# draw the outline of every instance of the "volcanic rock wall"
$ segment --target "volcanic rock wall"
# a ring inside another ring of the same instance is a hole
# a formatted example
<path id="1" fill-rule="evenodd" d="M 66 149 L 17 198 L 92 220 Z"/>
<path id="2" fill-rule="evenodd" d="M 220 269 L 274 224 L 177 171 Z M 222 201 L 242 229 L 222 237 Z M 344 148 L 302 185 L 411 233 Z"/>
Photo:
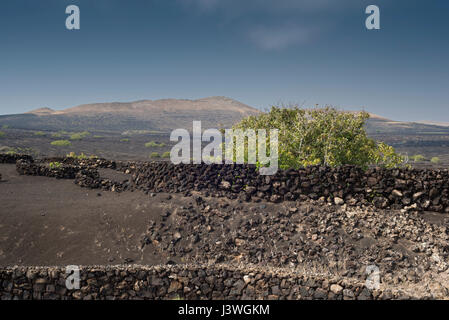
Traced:
<path id="1" fill-rule="evenodd" d="M 248 165 L 181 165 L 174 165 L 170 163 L 153 162 L 137 165 L 120 166 L 121 170 L 132 173 L 132 182 L 134 186 L 145 191 L 186 192 L 193 190 L 202 191 L 212 195 L 238 198 L 247 201 L 253 198 L 279 202 L 284 200 L 313 199 L 324 197 L 338 204 L 346 203 L 350 205 L 373 203 L 376 207 L 383 208 L 429 210 L 449 213 L 449 170 L 405 169 L 395 169 L 373 168 L 366 170 L 353 166 L 344 166 L 336 168 L 313 166 L 297 170 L 280 170 L 277 174 L 270 176 L 259 175 L 255 167 Z"/>
<path id="2" fill-rule="evenodd" d="M 80 282 L 79 289 L 69 290 L 66 285 L 67 274 L 64 267 L 14 267 L 0 269 L 0 296 L 1 300 L 36 299 L 78 299 L 89 300 L 96 299 L 100 300 L 121 299 L 338 299 L 353 300 L 404 298 L 408 297 L 403 293 L 389 290 L 376 290 L 372 291 L 366 288 L 364 284 L 349 279 L 317 277 L 296 274 L 257 270 L 248 268 L 244 270 L 227 266 L 212 266 L 167 265 L 150 267 L 144 266 L 118 266 L 80 267 Z"/>
<path id="3" fill-rule="evenodd" d="M 353 166 L 343 166 L 336 168 L 313 166 L 296 170 L 279 170 L 274 176 L 260 176 L 256 167 L 251 165 L 185 164 L 174 165 L 168 162 L 147 162 L 141 163 L 113 162 L 102 159 L 90 160 L 69 160 L 63 160 L 64 165 L 59 168 L 50 169 L 47 165 L 26 160 L 18 160 L 16 166 L 19 174 L 39 175 L 73 179 L 79 186 L 117 191 L 140 189 L 145 192 L 179 192 L 188 194 L 192 191 L 201 191 L 207 196 L 225 196 L 232 199 L 240 199 L 244 201 L 263 199 L 273 202 L 288 200 L 302 200 L 324 198 L 337 204 L 347 203 L 349 205 L 372 204 L 379 208 L 385 208 L 415 210 L 425 210 L 449 213 L 449 170 L 409 169 L 403 168 L 397 169 L 373 168 L 366 170 Z M 96 168 L 110 168 L 129 174 L 129 179 L 122 181 L 111 181 L 101 178 Z"/>
<path id="4" fill-rule="evenodd" d="M 32 157 L 28 155 L 18 154 L 0 154 L 0 163 L 8 163 L 13 164 L 17 162 L 15 161 L 21 160 L 25 160 L 31 162 L 33 162 L 33 158 Z"/>

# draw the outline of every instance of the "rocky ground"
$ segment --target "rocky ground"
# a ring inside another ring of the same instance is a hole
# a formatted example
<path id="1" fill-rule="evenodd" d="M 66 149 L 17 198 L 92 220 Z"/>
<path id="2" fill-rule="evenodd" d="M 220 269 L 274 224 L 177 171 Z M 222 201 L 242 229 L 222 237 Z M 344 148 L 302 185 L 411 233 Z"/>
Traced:
<path id="1" fill-rule="evenodd" d="M 448 226 L 449 216 L 441 213 L 378 209 L 370 206 L 354 207 L 327 202 L 324 197 L 317 200 L 272 202 L 263 201 L 247 202 L 236 199 L 210 197 L 194 192 L 190 195 L 161 193 L 145 193 L 138 191 L 113 192 L 80 188 L 70 180 L 18 175 L 14 164 L 0 164 L 2 178 L 0 185 L 0 266 L 25 265 L 90 265 L 135 264 L 151 265 L 166 264 L 222 264 L 244 269 L 248 267 L 295 273 L 305 273 L 322 277 L 356 279 L 362 282 L 367 278 L 366 267 L 372 265 L 379 267 L 382 287 L 401 288 L 415 297 L 429 296 L 443 298 L 448 296 L 449 282 L 448 270 L 449 238 Z M 109 169 L 100 169 L 101 178 L 125 180 L 128 175 Z"/>

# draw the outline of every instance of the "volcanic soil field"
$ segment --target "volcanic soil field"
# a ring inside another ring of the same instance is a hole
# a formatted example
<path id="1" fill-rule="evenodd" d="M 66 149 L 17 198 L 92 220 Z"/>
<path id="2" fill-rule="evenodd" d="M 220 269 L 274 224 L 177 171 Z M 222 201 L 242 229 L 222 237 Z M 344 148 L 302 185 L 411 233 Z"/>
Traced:
<path id="1" fill-rule="evenodd" d="M 162 162 L 115 162 L 102 159 L 80 160 L 69 158 L 35 159 L 31 157 L 0 155 L 0 298 L 5 299 L 318 299 L 388 299 L 447 298 L 449 286 L 448 269 L 449 174 L 447 170 L 427 169 L 410 169 L 390 170 L 374 168 L 366 172 L 354 167 L 331 168 L 313 167 L 301 170 L 281 171 L 270 177 L 260 176 L 254 167 L 231 165 L 174 165 Z M 67 290 L 64 284 L 66 265 L 81 265 L 81 289 Z M 374 265 L 379 271 L 379 286 L 369 286 L 366 282 Z M 48 164 L 59 160 L 61 166 L 54 168 Z"/>

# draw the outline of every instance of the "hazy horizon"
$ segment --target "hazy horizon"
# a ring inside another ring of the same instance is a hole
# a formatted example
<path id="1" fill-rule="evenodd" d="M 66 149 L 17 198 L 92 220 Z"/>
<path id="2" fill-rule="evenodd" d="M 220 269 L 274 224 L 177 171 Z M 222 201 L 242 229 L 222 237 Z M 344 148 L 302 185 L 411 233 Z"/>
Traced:
<path id="1" fill-rule="evenodd" d="M 273 1 L 263 0 L 174 0 L 170 1 L 70 0 L 16 0 L 3 2 L 0 12 L 0 59 L 2 66 L 0 77 L 0 114 L 15 114 L 46 107 L 59 110 L 84 104 L 107 102 L 127 102 L 139 100 L 180 99 L 196 99 L 213 96 L 225 96 L 259 109 L 280 103 L 297 103 L 304 106 L 331 105 L 347 110 L 364 110 L 393 120 L 449 122 L 449 62 L 447 58 L 449 22 L 446 18 L 449 2 L 440 0 L 431 2 L 398 0 L 393 3 L 384 0 L 368 1 L 296 0 Z M 79 6 L 81 13 L 81 29 L 68 31 L 65 27 L 65 8 L 72 4 Z M 381 12 L 381 30 L 365 29 L 365 8 L 371 4 L 378 5 Z"/>

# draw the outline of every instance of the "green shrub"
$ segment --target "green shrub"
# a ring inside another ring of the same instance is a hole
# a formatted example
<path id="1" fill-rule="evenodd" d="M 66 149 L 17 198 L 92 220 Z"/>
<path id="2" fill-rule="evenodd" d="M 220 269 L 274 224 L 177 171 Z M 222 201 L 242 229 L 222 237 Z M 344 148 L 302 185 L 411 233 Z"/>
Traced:
<path id="1" fill-rule="evenodd" d="M 11 147 L 5 146 L 0 146 L 0 153 L 9 154 L 7 155 L 12 155 L 17 154 L 16 150 L 14 150 L 16 149 Z"/>
<path id="2" fill-rule="evenodd" d="M 53 132 L 52 137 L 57 138 L 62 138 L 63 135 L 61 133 L 57 132 L 55 133 L 54 134 Z"/>
<path id="3" fill-rule="evenodd" d="M 80 155 L 78 155 L 74 152 L 70 152 L 70 153 L 66 155 L 66 157 L 78 159 L 83 160 L 90 158 L 98 158 L 95 156 L 91 156 L 89 157 L 82 152 Z"/>
<path id="4" fill-rule="evenodd" d="M 129 139 L 128 138 L 124 138 L 119 141 L 121 142 L 129 142 Z"/>
<path id="5" fill-rule="evenodd" d="M 80 140 L 90 135 L 91 134 L 87 131 L 85 131 L 83 132 L 75 133 L 70 136 L 70 139 L 73 140 Z"/>
<path id="6" fill-rule="evenodd" d="M 2 138 L 6 135 L 5 132 L 1 131 L 0 132 L 0 138 Z"/>
<path id="7" fill-rule="evenodd" d="M 73 134 L 70 136 L 70 140 L 81 140 L 83 137 L 78 133 L 74 133 L 76 134 Z"/>
<path id="8" fill-rule="evenodd" d="M 38 131 L 34 132 L 34 135 L 37 136 L 44 136 L 47 134 L 45 132 L 41 131 Z"/>
<path id="9" fill-rule="evenodd" d="M 52 142 L 51 141 L 51 145 L 61 147 L 71 146 L 71 142 L 67 140 L 56 140 Z"/>
<path id="10" fill-rule="evenodd" d="M 381 165 L 389 168 L 398 166 L 404 163 L 403 157 L 395 152 L 394 148 L 381 142 L 376 142 L 372 139 L 368 138 L 364 127 L 365 121 L 369 118 L 369 114 L 365 112 L 355 113 L 340 111 L 334 108 L 328 107 L 320 109 L 311 109 L 307 110 L 296 107 L 284 108 L 273 106 L 269 112 L 246 118 L 232 128 L 237 129 L 266 129 L 268 134 L 270 129 L 279 129 L 278 143 L 279 165 L 280 169 L 297 168 L 320 164 L 334 167 L 347 164 L 360 166 L 364 168 L 371 164 Z M 269 146 L 269 138 L 267 138 L 267 146 Z"/>
<path id="11" fill-rule="evenodd" d="M 22 154 L 37 155 L 36 151 L 31 148 L 29 148 L 23 147 L 25 148 L 19 147 L 14 147 L 16 148 L 6 146 L 2 146 L 1 148 L 0 146 L 0 151 L 9 155 Z"/>
<path id="12" fill-rule="evenodd" d="M 129 136 L 141 135 L 152 134 L 160 134 L 165 132 L 153 130 L 128 130 L 123 132 L 122 131 L 122 135 Z"/>
<path id="13" fill-rule="evenodd" d="M 150 142 L 145 143 L 145 147 L 148 147 L 146 148 L 151 147 L 155 147 L 159 145 L 153 141 L 152 141 Z"/>
<path id="14" fill-rule="evenodd" d="M 62 167 L 62 164 L 59 162 L 50 162 L 49 165 L 50 169 L 56 169 Z"/>
<path id="15" fill-rule="evenodd" d="M 165 151 L 162 155 L 162 158 L 170 158 L 170 153 L 168 150 L 166 153 Z"/>
<path id="16" fill-rule="evenodd" d="M 438 164 L 440 162 L 440 158 L 438 157 L 432 157 L 430 161 L 435 164 Z"/>
<path id="17" fill-rule="evenodd" d="M 94 135 L 93 138 L 98 139 L 105 138 L 102 136 L 98 135 Z"/>
<path id="18" fill-rule="evenodd" d="M 162 143 L 159 144 L 153 141 L 145 143 L 145 147 L 149 148 L 150 147 L 164 147 L 165 145 L 166 144 Z"/>
<path id="19" fill-rule="evenodd" d="M 420 154 L 416 154 L 418 155 L 415 155 L 411 157 L 414 162 L 418 162 L 426 160 L 424 159 L 426 158 L 422 155 Z"/>
<path id="20" fill-rule="evenodd" d="M 150 158 L 160 158 L 160 156 L 158 152 L 153 152 L 150 154 Z"/>

